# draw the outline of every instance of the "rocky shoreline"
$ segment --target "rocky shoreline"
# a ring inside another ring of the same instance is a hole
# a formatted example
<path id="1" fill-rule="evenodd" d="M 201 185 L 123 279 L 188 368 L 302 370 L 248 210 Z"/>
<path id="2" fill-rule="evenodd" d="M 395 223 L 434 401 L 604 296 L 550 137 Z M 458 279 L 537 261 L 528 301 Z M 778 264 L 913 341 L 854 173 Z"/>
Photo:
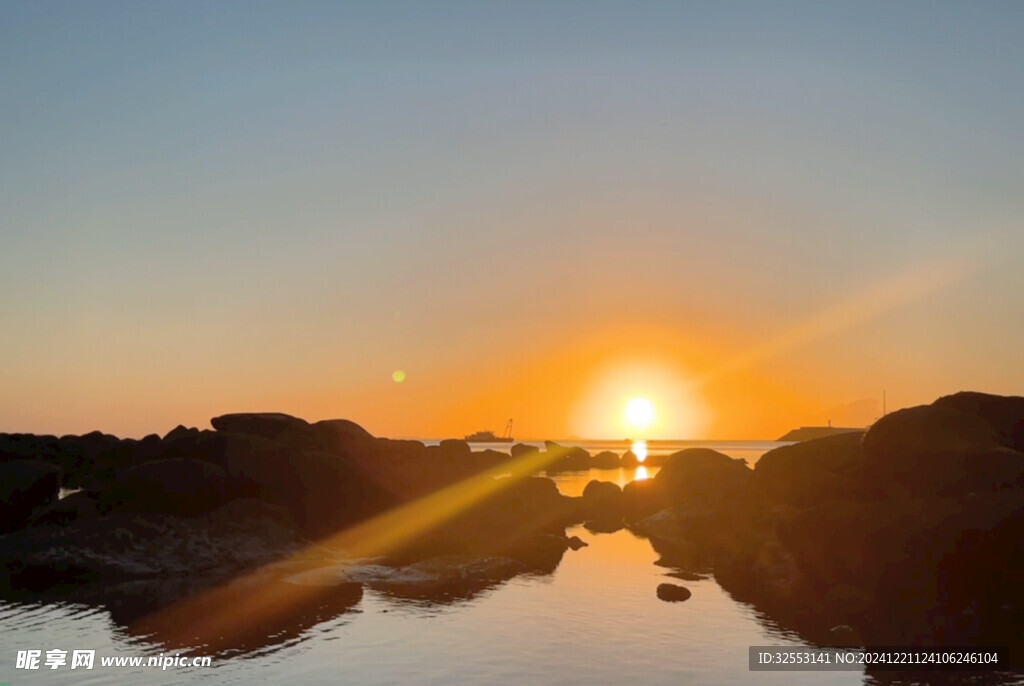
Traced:
<path id="1" fill-rule="evenodd" d="M 657 477 L 625 486 L 593 480 L 578 499 L 564 496 L 542 473 L 630 464 L 630 457 L 547 444 L 544 451 L 517 444 L 509 454 L 472 450 L 465 441 L 451 440 L 434 445 L 377 438 L 346 419 L 310 423 L 283 414 L 235 414 L 213 418 L 211 431 L 178 427 L 166 435 L 124 440 L 98 433 L 64 437 L 0 434 L 0 597 L 18 602 L 63 599 L 105 605 L 125 626 L 171 645 L 243 650 L 355 606 L 365 585 L 398 598 L 453 602 L 523 573 L 551 574 L 568 549 L 586 544 L 566 536 L 567 527 L 582 523 L 594 534 L 626 528 L 648 538 L 676 579 L 698 579 L 711 573 L 726 590 L 819 644 L 1017 645 L 1024 631 L 1024 398 L 958 393 L 924 406 L 893 412 L 868 429 L 812 440 L 770 451 L 754 467 L 709 449 L 687 449 L 667 457 Z M 225 639 L 217 622 L 196 622 L 219 613 L 245 631 Z M 686 587 L 667 585 L 656 592 L 668 602 L 689 598 Z M 289 602 L 263 608 L 254 598 L 275 597 L 287 588 Z M 248 604 L 261 622 L 250 622 L 234 608 Z"/>

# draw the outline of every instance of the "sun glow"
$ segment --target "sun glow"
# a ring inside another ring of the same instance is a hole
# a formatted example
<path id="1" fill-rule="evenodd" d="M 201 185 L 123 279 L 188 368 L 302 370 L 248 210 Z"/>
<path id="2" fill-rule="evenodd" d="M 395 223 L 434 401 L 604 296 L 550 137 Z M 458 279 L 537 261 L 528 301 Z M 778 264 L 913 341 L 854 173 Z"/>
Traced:
<path id="1" fill-rule="evenodd" d="M 639 397 L 629 400 L 625 408 L 626 418 L 630 426 L 639 430 L 646 430 L 653 424 L 655 417 L 655 410 L 653 405 L 648 399 Z"/>
<path id="2" fill-rule="evenodd" d="M 574 434 L 586 438 L 677 439 L 700 437 L 709 420 L 706 404 L 697 392 L 691 372 L 680 367 L 677 361 L 651 357 L 637 360 L 610 360 L 594 370 L 580 390 L 580 396 L 574 411 L 571 428 Z"/>

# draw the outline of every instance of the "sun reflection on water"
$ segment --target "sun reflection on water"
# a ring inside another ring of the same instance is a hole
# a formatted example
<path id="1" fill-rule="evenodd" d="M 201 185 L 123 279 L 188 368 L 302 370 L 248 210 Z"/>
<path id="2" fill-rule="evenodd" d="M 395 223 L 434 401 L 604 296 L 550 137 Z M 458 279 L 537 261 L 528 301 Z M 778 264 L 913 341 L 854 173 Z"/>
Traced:
<path id="1" fill-rule="evenodd" d="M 634 476 L 634 481 L 643 481 L 649 479 L 647 468 L 641 465 L 637 467 Z"/>
<path id="2" fill-rule="evenodd" d="M 636 457 L 638 462 L 642 463 L 646 460 L 648 452 L 647 451 L 647 443 L 643 440 L 636 440 L 632 442 L 631 450 Z"/>

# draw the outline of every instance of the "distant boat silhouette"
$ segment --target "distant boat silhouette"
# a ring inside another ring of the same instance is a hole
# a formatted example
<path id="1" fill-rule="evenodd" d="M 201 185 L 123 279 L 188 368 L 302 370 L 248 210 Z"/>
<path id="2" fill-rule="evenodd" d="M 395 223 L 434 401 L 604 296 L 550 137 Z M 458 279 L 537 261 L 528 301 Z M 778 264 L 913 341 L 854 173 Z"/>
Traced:
<path id="1" fill-rule="evenodd" d="M 513 420 L 509 419 L 504 432 L 501 436 L 497 436 L 494 432 L 487 430 L 481 431 L 465 436 L 466 442 L 512 442 L 513 438 L 511 434 L 512 428 Z"/>

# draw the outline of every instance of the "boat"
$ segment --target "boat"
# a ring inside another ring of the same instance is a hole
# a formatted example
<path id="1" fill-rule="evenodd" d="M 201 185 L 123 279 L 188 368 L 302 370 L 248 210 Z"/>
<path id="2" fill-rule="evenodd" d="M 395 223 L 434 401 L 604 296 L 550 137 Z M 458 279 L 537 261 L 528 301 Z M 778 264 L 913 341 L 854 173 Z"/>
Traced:
<path id="1" fill-rule="evenodd" d="M 466 442 L 487 443 L 509 443 L 513 441 L 512 434 L 511 436 L 513 420 L 509 419 L 504 432 L 501 436 L 496 435 L 493 431 L 487 430 L 481 431 L 465 436 Z"/>

